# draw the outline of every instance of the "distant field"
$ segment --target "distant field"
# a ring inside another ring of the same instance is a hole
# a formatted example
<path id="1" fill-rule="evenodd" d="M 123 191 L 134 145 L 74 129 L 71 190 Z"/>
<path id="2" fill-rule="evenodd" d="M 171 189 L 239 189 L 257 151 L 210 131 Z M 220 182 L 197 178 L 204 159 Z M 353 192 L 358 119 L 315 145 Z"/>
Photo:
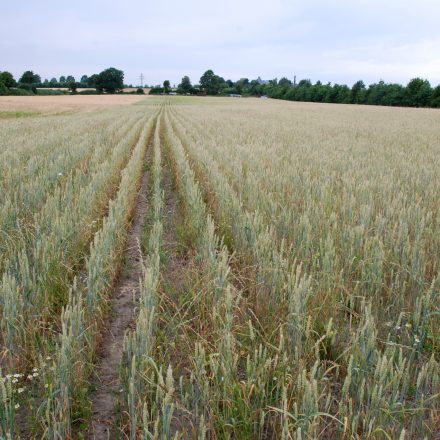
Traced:
<path id="1" fill-rule="evenodd" d="M 66 87 L 65 88 L 61 87 L 53 87 L 51 88 L 37 88 L 40 90 L 46 90 L 44 89 L 54 90 L 66 91 L 70 90 Z M 135 91 L 139 88 L 135 87 L 128 87 L 123 89 L 123 93 L 124 91 L 126 93 Z M 78 92 L 85 91 L 90 91 L 97 90 L 94 88 L 84 88 L 80 87 L 76 89 Z M 144 87 L 143 89 L 145 94 L 149 94 L 150 88 L 148 88 Z"/>
<path id="2" fill-rule="evenodd" d="M 67 87 L 46 87 L 42 88 L 36 88 L 39 90 L 56 90 L 63 91 L 67 91 L 70 89 Z M 97 90 L 94 88 L 85 88 L 79 87 L 81 88 L 77 88 L 77 90 L 78 92 L 83 91 L 88 91 Z"/>
<path id="3" fill-rule="evenodd" d="M 36 112 L 43 113 L 74 112 L 91 112 L 117 106 L 127 106 L 147 98 L 145 95 L 68 95 L 64 96 L 0 96 L 0 114 L 3 112 Z"/>
<path id="4" fill-rule="evenodd" d="M 71 438 L 190 439 L 440 439 L 440 111 L 432 110 L 286 102 L 273 100 L 194 97 L 108 96 L 0 97 L 0 438 L 67 439 Z"/>

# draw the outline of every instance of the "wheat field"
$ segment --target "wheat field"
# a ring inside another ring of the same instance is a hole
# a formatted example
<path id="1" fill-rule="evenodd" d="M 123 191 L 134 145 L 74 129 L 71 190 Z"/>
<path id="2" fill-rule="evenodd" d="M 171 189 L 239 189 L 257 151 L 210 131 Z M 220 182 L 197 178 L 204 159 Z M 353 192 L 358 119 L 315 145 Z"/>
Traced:
<path id="1" fill-rule="evenodd" d="M 274 100 L 191 97 L 68 97 L 11 97 L 0 109 L 0 201 L 0 439 L 402 439 L 440 438 L 440 301 L 440 112 L 433 110 L 284 102 Z"/>
<path id="2" fill-rule="evenodd" d="M 23 96 L 0 96 L 0 119 L 12 117 L 44 115 L 53 114 L 57 115 L 61 113 L 92 112 L 107 109 L 111 107 L 127 106 L 146 99 L 141 95 L 62 95 L 60 96 L 37 96 L 33 97 Z"/>

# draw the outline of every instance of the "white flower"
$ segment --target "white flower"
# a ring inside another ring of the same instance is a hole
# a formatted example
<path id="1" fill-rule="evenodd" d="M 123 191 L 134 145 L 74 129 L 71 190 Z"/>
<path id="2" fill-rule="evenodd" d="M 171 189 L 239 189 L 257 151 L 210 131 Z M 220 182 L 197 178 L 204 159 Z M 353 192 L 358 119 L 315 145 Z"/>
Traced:
<path id="1" fill-rule="evenodd" d="M 21 406 L 17 403 L 16 405 L 15 403 L 15 409 L 21 408 L 19 407 Z"/>
<path id="2" fill-rule="evenodd" d="M 32 375 L 29 375 L 28 374 L 27 379 L 32 380 L 33 378 L 33 376 Z"/>
<path id="3" fill-rule="evenodd" d="M 24 388 L 18 388 L 17 392 L 20 394 L 24 392 Z"/>
<path id="4" fill-rule="evenodd" d="M 58 175 L 59 177 L 63 176 L 63 173 L 59 172 Z"/>
<path id="5" fill-rule="evenodd" d="M 32 376 L 34 377 L 38 377 L 38 373 L 36 372 L 34 372 Z"/>
<path id="6" fill-rule="evenodd" d="M 32 368 L 34 369 L 31 371 L 36 372 L 39 370 L 37 368 Z"/>
<path id="7" fill-rule="evenodd" d="M 12 379 L 12 383 L 14 383 L 14 384 L 18 382 L 18 379 L 14 378 Z"/>

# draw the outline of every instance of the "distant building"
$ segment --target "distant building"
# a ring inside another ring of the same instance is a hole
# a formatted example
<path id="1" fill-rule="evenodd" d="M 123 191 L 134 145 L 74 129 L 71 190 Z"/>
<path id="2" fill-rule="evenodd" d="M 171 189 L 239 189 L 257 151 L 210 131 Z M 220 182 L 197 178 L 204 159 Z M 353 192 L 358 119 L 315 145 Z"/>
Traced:
<path id="1" fill-rule="evenodd" d="M 243 96 L 240 94 L 229 94 L 229 97 L 240 98 Z"/>

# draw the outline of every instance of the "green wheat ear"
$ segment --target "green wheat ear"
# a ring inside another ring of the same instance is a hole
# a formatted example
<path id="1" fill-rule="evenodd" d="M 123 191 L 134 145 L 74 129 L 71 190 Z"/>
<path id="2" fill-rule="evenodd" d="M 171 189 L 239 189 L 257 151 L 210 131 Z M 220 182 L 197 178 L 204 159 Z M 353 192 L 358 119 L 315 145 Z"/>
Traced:
<path id="1" fill-rule="evenodd" d="M 30 112 L 10 112 L 1 120 L 0 161 L 0 438 L 73 438 L 81 430 L 92 436 L 101 416 L 97 398 L 102 390 L 111 398 L 111 435 L 134 439 L 307 438 L 430 438 L 437 434 L 439 407 L 439 259 L 440 255 L 438 113 L 428 109 L 405 109 L 211 97 L 145 97 L 136 106 L 119 105 L 127 96 L 82 98 L 75 112 L 62 113 L 63 106 L 73 104 L 67 95 L 47 111 L 36 96 Z M 110 364 L 112 384 L 100 383 L 109 341 L 112 337 L 118 365 Z M 114 334 L 110 334 L 125 306 L 133 320 Z M 136 259 L 128 245 L 136 229 Z M 106 109 L 105 98 L 118 100 L 118 106 Z M 123 281 L 129 293 L 115 295 Z"/>

